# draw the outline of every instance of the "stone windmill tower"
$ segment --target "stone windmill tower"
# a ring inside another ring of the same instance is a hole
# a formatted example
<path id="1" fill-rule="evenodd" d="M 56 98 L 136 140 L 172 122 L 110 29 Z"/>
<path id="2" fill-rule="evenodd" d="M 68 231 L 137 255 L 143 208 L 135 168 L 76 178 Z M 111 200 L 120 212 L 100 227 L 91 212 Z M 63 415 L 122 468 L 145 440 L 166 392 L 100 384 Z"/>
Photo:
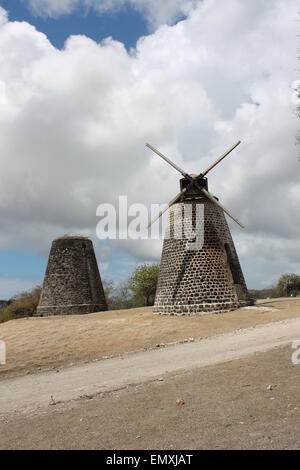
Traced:
<path id="1" fill-rule="evenodd" d="M 174 315 L 183 315 L 204 314 L 210 312 L 223 312 L 236 309 L 251 303 L 239 261 L 224 212 L 243 228 L 242 224 L 208 191 L 208 183 L 206 175 L 242 142 L 238 143 L 222 156 L 204 172 L 198 175 L 189 175 L 152 146 L 147 144 L 149 148 L 182 174 L 183 178 L 180 182 L 180 193 L 167 205 L 170 209 L 166 235 L 163 247 L 160 271 L 154 308 L 154 313 Z M 159 215 L 149 226 L 159 219 L 165 211 L 162 211 Z"/>
<path id="2" fill-rule="evenodd" d="M 66 236 L 53 241 L 50 253 L 43 287 L 39 305 L 37 311 L 37 315 L 42 316 L 77 314 L 85 314 L 107 310 L 107 305 L 92 241 L 83 237 L 72 237 Z"/>

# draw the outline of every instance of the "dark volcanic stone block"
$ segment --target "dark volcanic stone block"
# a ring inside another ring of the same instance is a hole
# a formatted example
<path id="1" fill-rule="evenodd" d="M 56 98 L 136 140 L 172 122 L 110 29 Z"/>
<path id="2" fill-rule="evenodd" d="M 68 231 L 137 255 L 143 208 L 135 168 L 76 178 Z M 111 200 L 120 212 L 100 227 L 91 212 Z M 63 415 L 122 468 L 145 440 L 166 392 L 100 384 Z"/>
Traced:
<path id="1" fill-rule="evenodd" d="M 42 292 L 39 305 L 37 311 L 38 316 L 78 314 L 84 314 L 108 310 L 98 266 L 95 255 L 92 241 L 83 237 L 64 237 L 55 240 L 52 244 Z"/>

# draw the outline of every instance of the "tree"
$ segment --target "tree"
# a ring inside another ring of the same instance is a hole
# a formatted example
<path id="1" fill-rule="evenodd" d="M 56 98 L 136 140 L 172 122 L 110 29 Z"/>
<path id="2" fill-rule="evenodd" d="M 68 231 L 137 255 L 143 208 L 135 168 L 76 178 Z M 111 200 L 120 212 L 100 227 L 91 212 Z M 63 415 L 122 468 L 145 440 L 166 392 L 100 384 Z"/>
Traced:
<path id="1" fill-rule="evenodd" d="M 20 294 L 9 301 L 7 306 L 0 311 L 0 323 L 11 320 L 16 319 L 22 318 L 31 317 L 35 314 L 38 306 L 41 292 L 41 287 L 37 286 L 27 292 Z"/>
<path id="2" fill-rule="evenodd" d="M 277 287 L 280 295 L 285 296 L 291 296 L 292 293 L 300 291 L 300 276 L 299 276 L 295 274 L 287 274 L 282 276 L 279 280 L 278 285 Z"/>
<path id="3" fill-rule="evenodd" d="M 154 265 L 145 264 L 140 266 L 135 270 L 128 283 L 128 287 L 132 292 L 135 299 L 141 299 L 144 305 L 148 306 L 153 305 L 155 297 L 159 271 L 159 265 L 154 264 Z"/>
<path id="4" fill-rule="evenodd" d="M 117 310 L 128 309 L 133 307 L 132 302 L 132 294 L 129 289 L 126 283 L 120 285 L 116 285 L 113 281 L 102 279 L 102 283 L 104 290 L 105 296 L 109 310 Z"/>

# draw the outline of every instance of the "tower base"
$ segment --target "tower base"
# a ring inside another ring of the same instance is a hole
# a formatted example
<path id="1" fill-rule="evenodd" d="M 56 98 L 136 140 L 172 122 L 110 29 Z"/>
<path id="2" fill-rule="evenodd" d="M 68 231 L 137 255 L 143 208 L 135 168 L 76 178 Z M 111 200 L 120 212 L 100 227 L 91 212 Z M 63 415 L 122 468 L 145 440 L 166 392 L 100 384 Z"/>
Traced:
<path id="1" fill-rule="evenodd" d="M 38 307 L 37 310 L 36 316 L 43 317 L 59 315 L 80 315 L 94 313 L 103 311 L 108 309 L 103 309 L 103 304 L 96 305 L 84 304 L 79 305 L 59 306 L 56 305 L 54 306 L 48 306 Z"/>

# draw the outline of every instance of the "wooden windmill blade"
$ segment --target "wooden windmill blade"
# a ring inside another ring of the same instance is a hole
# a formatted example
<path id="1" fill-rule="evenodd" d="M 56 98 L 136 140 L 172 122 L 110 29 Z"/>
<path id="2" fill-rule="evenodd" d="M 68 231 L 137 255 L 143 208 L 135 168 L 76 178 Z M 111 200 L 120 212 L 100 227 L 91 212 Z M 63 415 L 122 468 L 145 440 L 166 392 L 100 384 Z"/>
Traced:
<path id="1" fill-rule="evenodd" d="M 202 193 L 203 192 L 206 197 L 210 199 L 213 203 L 220 207 L 229 217 L 243 229 L 246 227 L 227 209 L 218 201 L 214 198 L 212 194 L 208 192 L 205 188 L 199 188 L 200 189 Z"/>
<path id="2" fill-rule="evenodd" d="M 174 168 L 186 178 L 190 180 L 191 184 L 190 183 L 189 189 L 193 184 L 200 191 L 209 199 L 218 206 L 236 223 L 242 228 L 245 228 L 243 224 L 227 209 L 212 196 L 206 189 L 201 187 L 197 182 L 196 178 L 190 175 L 183 170 L 158 150 L 149 144 L 145 145 Z M 203 173 L 200 174 L 199 177 L 203 178 L 235 149 L 242 143 L 239 141 L 226 152 Z M 148 228 L 162 216 L 172 205 L 176 203 L 179 198 L 187 192 L 187 188 L 172 200 L 169 204 L 167 208 L 163 211 L 149 224 Z"/>
<path id="3" fill-rule="evenodd" d="M 185 177 L 189 177 L 189 175 L 177 165 L 168 158 L 158 150 L 156 149 L 151 145 L 147 143 L 146 146 L 159 156 L 170 165 Z"/>
<path id="4" fill-rule="evenodd" d="M 174 199 L 172 199 L 166 208 L 159 213 L 157 217 L 152 220 L 147 227 L 148 230 L 157 220 L 159 220 L 162 215 L 173 205 L 185 194 L 188 188 L 184 188 L 180 193 L 176 195 Z"/>
<path id="5" fill-rule="evenodd" d="M 231 153 L 241 144 L 241 141 L 238 141 L 233 147 L 224 154 L 215 162 L 209 167 L 204 171 L 206 172 L 201 173 L 201 176 L 205 177 L 210 171 L 214 168 L 222 161 Z"/>

